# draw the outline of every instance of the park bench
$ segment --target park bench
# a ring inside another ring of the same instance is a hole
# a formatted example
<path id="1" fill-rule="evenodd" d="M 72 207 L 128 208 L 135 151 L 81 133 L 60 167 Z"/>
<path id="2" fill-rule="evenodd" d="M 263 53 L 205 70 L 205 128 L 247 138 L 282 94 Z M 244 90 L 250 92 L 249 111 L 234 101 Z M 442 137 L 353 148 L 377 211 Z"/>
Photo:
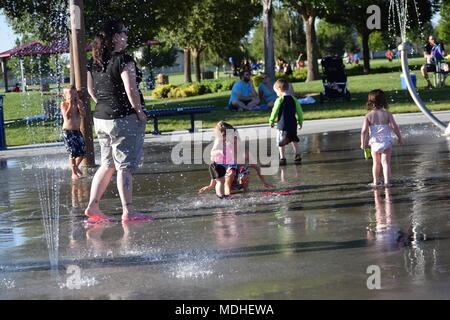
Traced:
<path id="1" fill-rule="evenodd" d="M 146 110 L 146 112 L 148 119 L 153 119 L 154 131 L 150 133 L 158 135 L 161 134 L 158 127 L 158 119 L 162 117 L 189 115 L 191 122 L 191 127 L 188 131 L 192 133 L 195 132 L 195 128 L 194 117 L 197 114 L 208 113 L 216 108 L 213 106 L 200 106 L 198 107 L 183 107 L 162 109 Z"/>

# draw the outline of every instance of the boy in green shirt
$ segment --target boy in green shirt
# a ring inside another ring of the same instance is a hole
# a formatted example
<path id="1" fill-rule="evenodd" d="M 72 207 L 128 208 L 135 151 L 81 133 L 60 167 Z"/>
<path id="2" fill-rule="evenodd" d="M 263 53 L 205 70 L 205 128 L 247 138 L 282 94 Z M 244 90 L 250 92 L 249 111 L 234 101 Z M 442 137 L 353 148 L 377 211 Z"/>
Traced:
<path id="1" fill-rule="evenodd" d="M 286 165 L 286 162 L 284 146 L 292 142 L 295 153 L 295 162 L 300 163 L 302 160 L 300 150 L 299 139 L 297 135 L 297 123 L 300 130 L 302 128 L 303 120 L 303 111 L 300 104 L 296 98 L 288 94 L 289 88 L 289 82 L 283 79 L 278 79 L 274 85 L 274 89 L 278 97 L 273 107 L 269 122 L 272 128 L 274 127 L 274 123 L 277 122 L 277 128 L 279 131 L 277 141 L 279 145 L 280 165 Z"/>

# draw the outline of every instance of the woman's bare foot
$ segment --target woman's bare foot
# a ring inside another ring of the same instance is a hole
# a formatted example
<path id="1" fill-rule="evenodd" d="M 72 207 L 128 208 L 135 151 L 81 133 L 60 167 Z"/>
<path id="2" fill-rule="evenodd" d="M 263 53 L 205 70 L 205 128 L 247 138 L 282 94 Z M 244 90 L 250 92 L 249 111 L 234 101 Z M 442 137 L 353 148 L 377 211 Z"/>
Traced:
<path id="1" fill-rule="evenodd" d="M 85 211 L 85 215 L 95 221 L 112 220 L 112 219 L 105 215 L 100 209 L 98 205 L 95 205 L 89 204 Z"/>
<path id="2" fill-rule="evenodd" d="M 145 222 L 154 220 L 154 218 L 148 215 L 141 213 L 137 212 L 134 208 L 130 209 L 128 205 L 127 210 L 124 210 L 123 214 L 122 215 L 122 221 L 123 223 L 132 222 Z"/>

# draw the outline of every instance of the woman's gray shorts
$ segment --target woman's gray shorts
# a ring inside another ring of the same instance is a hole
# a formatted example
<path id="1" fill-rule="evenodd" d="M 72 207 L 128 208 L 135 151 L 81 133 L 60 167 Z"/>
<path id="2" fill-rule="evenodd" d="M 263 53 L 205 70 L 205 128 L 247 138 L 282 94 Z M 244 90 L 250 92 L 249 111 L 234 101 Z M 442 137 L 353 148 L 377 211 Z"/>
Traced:
<path id="1" fill-rule="evenodd" d="M 94 118 L 94 123 L 96 132 L 101 149 L 101 164 L 103 167 L 114 168 L 117 170 L 123 170 L 136 171 L 140 163 L 142 154 L 144 138 L 145 134 L 146 122 L 139 121 L 135 113 L 122 118 L 107 120 Z"/>

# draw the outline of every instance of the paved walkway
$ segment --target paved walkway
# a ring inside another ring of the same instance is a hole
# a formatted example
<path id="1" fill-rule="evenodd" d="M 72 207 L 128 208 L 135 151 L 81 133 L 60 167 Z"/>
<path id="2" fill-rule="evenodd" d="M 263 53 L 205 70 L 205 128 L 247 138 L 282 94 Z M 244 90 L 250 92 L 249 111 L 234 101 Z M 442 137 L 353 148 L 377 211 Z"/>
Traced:
<path id="1" fill-rule="evenodd" d="M 305 121 L 301 134 L 309 134 L 325 132 L 340 131 L 360 129 L 362 124 L 363 116 L 358 117 L 336 118 Z M 66 152 L 62 142 L 56 142 L 54 143 L 40 144 L 11 147 L 4 151 L 0 151 L 0 158 L 14 158 L 26 156 L 33 156 Z M 185 130 L 183 131 L 175 131 L 158 135 L 147 134 L 145 138 L 145 142 L 158 143 L 158 144 L 175 143 L 180 140 L 192 138 L 194 136 Z M 396 114 L 395 118 L 400 126 L 424 123 L 430 123 L 430 121 L 422 112 L 414 113 Z M 258 138 L 258 134 L 271 128 L 266 124 L 257 125 L 241 126 L 237 127 L 240 134 L 252 139 Z M 195 135 L 206 141 L 211 141 L 213 132 L 212 129 L 203 129 Z M 450 122 L 450 111 L 432 112 L 437 118 L 444 122 Z M 98 145 L 97 140 L 93 144 Z"/>

